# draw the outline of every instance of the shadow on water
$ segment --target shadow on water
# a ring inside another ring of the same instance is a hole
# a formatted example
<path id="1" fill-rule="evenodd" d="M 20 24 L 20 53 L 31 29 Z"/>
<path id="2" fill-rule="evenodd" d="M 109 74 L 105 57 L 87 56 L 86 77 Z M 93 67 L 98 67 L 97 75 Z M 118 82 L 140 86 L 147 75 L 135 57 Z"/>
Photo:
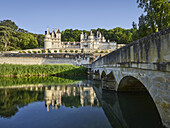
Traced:
<path id="1" fill-rule="evenodd" d="M 155 105 L 150 96 L 147 92 L 137 93 L 119 93 L 103 91 L 102 98 L 102 107 L 110 122 L 113 128 L 114 127 L 118 127 L 116 126 L 127 128 L 163 128 L 159 114 Z M 117 125 L 114 120 L 114 119 L 117 119 Z"/>

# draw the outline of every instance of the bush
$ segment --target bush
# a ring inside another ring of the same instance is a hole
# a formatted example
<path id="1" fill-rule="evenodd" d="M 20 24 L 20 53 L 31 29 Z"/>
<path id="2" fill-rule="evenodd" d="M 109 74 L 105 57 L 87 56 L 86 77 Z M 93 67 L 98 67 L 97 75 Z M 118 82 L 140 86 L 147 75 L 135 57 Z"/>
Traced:
<path id="1" fill-rule="evenodd" d="M 95 53 L 98 53 L 98 50 L 96 50 Z"/>
<path id="2" fill-rule="evenodd" d="M 22 51 L 22 53 L 27 53 L 24 51 Z"/>
<path id="3" fill-rule="evenodd" d="M 84 53 L 84 50 L 81 50 L 81 53 Z"/>
<path id="4" fill-rule="evenodd" d="M 108 53 L 108 51 L 107 51 L 104 53 Z"/>
<path id="5" fill-rule="evenodd" d="M 75 51 L 71 50 L 69 51 L 72 53 Z"/>
<path id="6" fill-rule="evenodd" d="M 65 50 L 66 53 L 69 51 Z"/>
<path id="7" fill-rule="evenodd" d="M 104 51 L 101 51 L 101 53 L 104 53 Z"/>
<path id="8" fill-rule="evenodd" d="M 62 49 L 60 49 L 59 52 L 62 52 Z"/>
<path id="9" fill-rule="evenodd" d="M 78 53 L 78 50 L 75 50 L 75 53 Z"/>
<path id="10" fill-rule="evenodd" d="M 22 51 L 17 52 L 20 53 L 22 53 Z"/>
<path id="11" fill-rule="evenodd" d="M 51 53 L 51 50 L 48 50 L 48 53 Z"/>
<path id="12" fill-rule="evenodd" d="M 54 50 L 55 53 L 57 53 L 57 50 Z"/>
<path id="13" fill-rule="evenodd" d="M 38 53 L 41 53 L 41 51 L 38 51 Z"/>
<path id="14" fill-rule="evenodd" d="M 27 51 L 27 53 L 31 53 L 31 51 Z"/>
<path id="15" fill-rule="evenodd" d="M 34 53 L 36 53 L 36 51 L 31 51 Z"/>
<path id="16" fill-rule="evenodd" d="M 46 51 L 44 50 L 42 50 L 42 53 L 46 53 Z"/>

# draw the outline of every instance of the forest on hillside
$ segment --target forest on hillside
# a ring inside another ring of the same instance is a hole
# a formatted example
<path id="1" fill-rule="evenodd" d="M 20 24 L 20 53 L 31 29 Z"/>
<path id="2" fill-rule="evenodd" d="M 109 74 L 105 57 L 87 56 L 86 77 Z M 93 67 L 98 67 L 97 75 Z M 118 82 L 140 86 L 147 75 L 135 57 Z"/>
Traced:
<path id="1" fill-rule="evenodd" d="M 118 43 L 121 43 L 128 44 L 143 37 L 159 31 L 164 29 L 168 27 L 170 27 L 170 11 L 168 10 L 170 7 L 170 2 L 167 1 L 169 0 L 137 0 L 138 6 L 138 8 L 142 8 L 144 12 L 139 18 L 139 22 L 138 24 L 133 21 L 132 24 L 132 28 L 128 29 L 123 29 L 125 28 L 118 27 L 111 29 L 108 30 L 100 28 L 96 29 L 92 29 L 93 33 L 96 34 L 96 31 L 99 31 L 105 36 L 106 40 L 115 41 Z M 15 22 L 8 19 L 0 21 L 0 51 L 20 50 L 23 49 L 31 49 L 39 47 L 44 47 L 44 39 L 45 35 L 43 34 L 37 34 L 31 33 L 28 31 L 18 27 Z M 64 42 L 70 41 L 71 42 L 79 42 L 80 40 L 80 35 L 82 31 L 88 35 L 89 35 L 89 31 L 85 30 L 71 29 L 66 29 L 61 32 L 61 40 Z"/>

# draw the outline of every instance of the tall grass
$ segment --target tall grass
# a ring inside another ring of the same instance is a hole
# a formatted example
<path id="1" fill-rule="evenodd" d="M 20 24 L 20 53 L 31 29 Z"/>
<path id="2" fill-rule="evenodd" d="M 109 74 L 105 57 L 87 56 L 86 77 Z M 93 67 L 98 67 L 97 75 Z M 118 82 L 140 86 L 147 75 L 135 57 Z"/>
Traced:
<path id="1" fill-rule="evenodd" d="M 85 77 L 78 77 L 77 80 L 74 76 L 73 79 L 66 79 L 61 77 L 49 76 L 46 77 L 42 76 L 32 76 L 30 77 L 0 77 L 0 87 L 16 86 L 33 84 L 35 85 L 42 84 L 46 86 L 48 85 L 52 86 L 50 85 L 70 85 L 75 83 L 76 82 L 80 81 L 85 80 Z"/>
<path id="2" fill-rule="evenodd" d="M 28 65 L 12 64 L 0 64 L 0 76 L 35 76 L 52 75 L 60 74 L 61 75 L 74 76 L 85 75 L 86 73 L 86 69 L 83 67 L 82 67 L 71 65 L 64 64 L 60 65 L 61 64 L 55 65 Z"/>

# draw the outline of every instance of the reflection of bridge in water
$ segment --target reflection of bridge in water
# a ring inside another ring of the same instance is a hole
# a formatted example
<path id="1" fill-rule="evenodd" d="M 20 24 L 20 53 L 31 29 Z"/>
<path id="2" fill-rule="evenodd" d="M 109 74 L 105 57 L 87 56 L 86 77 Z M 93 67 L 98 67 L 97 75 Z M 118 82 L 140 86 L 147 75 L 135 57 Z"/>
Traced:
<path id="1" fill-rule="evenodd" d="M 103 90 L 101 85 L 99 86 L 94 86 L 94 88 L 96 95 L 103 110 L 106 116 L 110 123 L 113 128 L 139 128 L 137 127 L 146 128 L 153 128 L 151 127 L 158 128 L 163 128 L 162 122 L 157 109 L 152 99 L 148 93 L 144 92 L 140 94 L 138 92 L 136 93 L 116 93 L 116 92 Z"/>

